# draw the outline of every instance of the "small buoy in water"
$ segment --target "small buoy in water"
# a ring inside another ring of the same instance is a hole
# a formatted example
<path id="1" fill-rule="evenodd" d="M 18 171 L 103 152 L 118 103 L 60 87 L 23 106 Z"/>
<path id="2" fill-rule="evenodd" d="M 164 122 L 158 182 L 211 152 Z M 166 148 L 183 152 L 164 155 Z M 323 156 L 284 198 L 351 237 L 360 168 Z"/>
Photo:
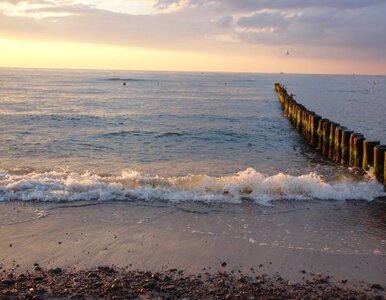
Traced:
<path id="1" fill-rule="evenodd" d="M 123 86 L 126 86 L 126 82 L 123 82 Z"/>

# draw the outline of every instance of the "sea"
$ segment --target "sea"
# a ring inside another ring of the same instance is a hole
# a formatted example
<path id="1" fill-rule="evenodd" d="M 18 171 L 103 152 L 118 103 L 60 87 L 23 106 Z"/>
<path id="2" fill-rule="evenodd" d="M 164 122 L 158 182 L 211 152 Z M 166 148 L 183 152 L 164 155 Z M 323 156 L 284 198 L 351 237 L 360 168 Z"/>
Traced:
<path id="1" fill-rule="evenodd" d="M 331 163 L 309 146 L 284 116 L 274 89 L 275 81 L 284 84 L 297 101 L 320 115 L 363 134 L 367 137 L 386 143 L 386 76 L 273 74 L 247 73 L 166 72 L 94 70 L 15 69 L 2 68 L 0 74 L 0 201 L 44 201 L 48 202 L 69 201 L 151 201 L 217 203 L 237 204 L 247 201 L 261 205 L 271 205 L 282 199 L 319 201 L 334 200 L 353 200 L 370 201 L 385 196 L 383 186 L 374 179 L 371 171 L 363 176 L 353 170 Z"/>

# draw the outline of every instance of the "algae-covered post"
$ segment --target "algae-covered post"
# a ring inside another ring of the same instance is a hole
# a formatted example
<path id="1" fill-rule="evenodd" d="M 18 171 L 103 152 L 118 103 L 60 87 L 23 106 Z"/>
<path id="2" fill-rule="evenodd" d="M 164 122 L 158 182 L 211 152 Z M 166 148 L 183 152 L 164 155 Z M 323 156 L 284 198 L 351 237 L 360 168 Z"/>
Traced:
<path id="1" fill-rule="evenodd" d="M 302 113 L 303 109 L 302 105 L 298 105 L 297 110 L 297 118 L 296 127 L 298 131 L 301 131 L 302 127 Z"/>
<path id="2" fill-rule="evenodd" d="M 374 147 L 380 144 L 380 141 L 371 141 L 365 140 L 363 143 L 363 157 L 362 168 L 365 170 L 369 170 L 369 168 L 374 166 L 374 159 L 373 161 L 374 155 Z"/>
<path id="3" fill-rule="evenodd" d="M 321 152 L 322 152 L 323 146 L 323 137 L 324 139 L 323 133 L 324 123 L 330 120 L 326 119 L 321 119 L 319 122 L 317 131 L 318 141 L 316 149 L 317 150 Z"/>
<path id="4" fill-rule="evenodd" d="M 384 182 L 384 174 L 385 162 L 385 158 L 384 160 L 386 149 L 386 145 L 378 145 L 374 147 L 374 174 L 379 181 Z"/>
<path id="5" fill-rule="evenodd" d="M 311 139 L 310 144 L 314 147 L 316 148 L 318 144 L 318 126 L 321 119 L 321 116 L 314 114 L 316 115 L 311 115 Z"/>
<path id="6" fill-rule="evenodd" d="M 332 122 L 331 123 L 330 131 L 329 142 L 329 146 L 328 157 L 333 161 L 334 161 L 335 155 L 335 129 L 341 124 L 339 124 Z"/>
<path id="7" fill-rule="evenodd" d="M 342 152 L 341 148 L 342 132 L 346 128 L 342 126 L 339 126 L 335 128 L 334 145 L 334 161 L 339 164 L 341 163 Z"/>
<path id="8" fill-rule="evenodd" d="M 330 134 L 331 122 L 328 120 L 323 123 L 323 138 L 322 149 L 322 153 L 324 156 L 328 156 L 329 148 L 329 142 Z"/>
<path id="9" fill-rule="evenodd" d="M 363 136 L 358 136 L 354 137 L 354 148 L 353 152 L 354 160 L 354 167 L 361 168 L 363 163 L 363 144 L 364 140 L 365 140 Z"/>
<path id="10" fill-rule="evenodd" d="M 348 165 L 349 159 L 350 140 L 350 136 L 354 132 L 348 129 L 344 129 L 342 130 L 341 147 L 342 152 L 341 157 L 341 164 L 344 165 Z"/>
<path id="11" fill-rule="evenodd" d="M 385 177 L 386 171 L 386 152 L 385 150 L 384 157 L 384 184 L 386 190 L 386 175 Z"/>
<path id="12" fill-rule="evenodd" d="M 350 135 L 349 148 L 349 166 L 351 167 L 355 167 L 355 139 L 359 138 L 363 138 L 363 134 L 354 132 Z"/>
<path id="13" fill-rule="evenodd" d="M 315 115 L 315 112 L 311 111 L 309 111 L 307 115 L 307 142 L 310 144 L 312 144 L 312 137 L 313 139 L 312 130 L 312 120 Z"/>

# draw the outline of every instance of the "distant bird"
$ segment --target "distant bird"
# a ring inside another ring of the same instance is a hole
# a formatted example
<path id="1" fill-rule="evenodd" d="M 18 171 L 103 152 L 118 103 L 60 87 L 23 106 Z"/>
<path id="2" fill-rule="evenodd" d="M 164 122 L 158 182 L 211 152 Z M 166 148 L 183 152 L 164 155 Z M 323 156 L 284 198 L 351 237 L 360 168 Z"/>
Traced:
<path id="1" fill-rule="evenodd" d="M 288 56 L 291 54 L 287 51 L 286 54 Z"/>
<path id="2" fill-rule="evenodd" d="M 123 82 L 123 86 L 126 86 L 126 82 Z"/>

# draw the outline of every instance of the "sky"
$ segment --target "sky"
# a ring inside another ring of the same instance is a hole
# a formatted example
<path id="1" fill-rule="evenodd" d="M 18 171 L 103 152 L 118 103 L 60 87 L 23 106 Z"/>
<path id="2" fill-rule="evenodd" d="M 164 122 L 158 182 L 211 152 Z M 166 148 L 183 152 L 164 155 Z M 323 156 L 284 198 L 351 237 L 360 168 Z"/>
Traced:
<path id="1" fill-rule="evenodd" d="M 108 0 L 38 0 L 34 1 L 0 0 L 0 67 L 67 68 L 88 69 L 199 71 L 294 73 L 361 74 L 386 74 L 386 0 Z"/>

